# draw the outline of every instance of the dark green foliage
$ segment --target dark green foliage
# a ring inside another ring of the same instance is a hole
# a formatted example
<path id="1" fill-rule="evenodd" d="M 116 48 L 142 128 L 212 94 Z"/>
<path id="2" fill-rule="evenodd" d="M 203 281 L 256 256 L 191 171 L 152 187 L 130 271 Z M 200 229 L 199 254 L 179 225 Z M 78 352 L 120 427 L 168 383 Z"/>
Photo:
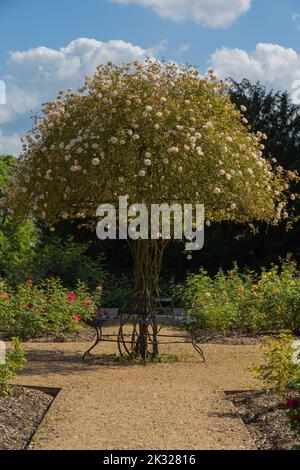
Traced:
<path id="1" fill-rule="evenodd" d="M 103 267 L 104 263 L 103 255 L 99 255 L 94 259 L 88 256 L 89 243 L 79 243 L 74 241 L 73 237 L 70 236 L 65 242 L 59 238 L 55 237 L 45 244 L 40 243 L 32 264 L 32 278 L 38 281 L 50 277 L 57 277 L 63 280 L 64 285 L 69 288 L 73 288 L 79 280 L 88 285 L 90 289 L 94 290 L 98 285 L 102 285 L 107 275 Z"/>
<path id="2" fill-rule="evenodd" d="M 37 229 L 32 220 L 27 220 L 22 223 L 12 222 L 7 219 L 7 215 L 4 209 L 1 209 L 1 200 L 4 200 L 5 194 L 5 187 L 9 182 L 9 176 L 12 175 L 16 165 L 16 158 L 9 156 L 0 156 L 0 275 L 11 280 L 17 281 L 20 269 L 22 271 L 24 265 L 28 265 L 31 258 L 35 252 L 35 248 L 38 240 L 39 234 Z"/>
<path id="3" fill-rule="evenodd" d="M 288 93 L 280 91 L 276 92 L 267 90 L 261 83 L 252 84 L 249 80 L 245 79 L 241 82 L 232 81 L 230 93 L 232 101 L 238 106 L 243 105 L 247 107 L 246 116 L 255 132 L 259 131 L 267 133 L 268 139 L 266 142 L 266 154 L 276 157 L 283 166 L 288 169 L 300 169 L 300 117 L 299 106 L 293 104 Z"/>
<path id="4" fill-rule="evenodd" d="M 120 306 L 120 303 L 124 297 L 130 294 L 133 290 L 133 286 L 132 279 L 130 280 L 125 274 L 121 274 L 118 276 L 110 276 L 107 281 L 104 285 L 103 295 L 101 301 L 102 307 L 107 307 L 116 308 Z"/>

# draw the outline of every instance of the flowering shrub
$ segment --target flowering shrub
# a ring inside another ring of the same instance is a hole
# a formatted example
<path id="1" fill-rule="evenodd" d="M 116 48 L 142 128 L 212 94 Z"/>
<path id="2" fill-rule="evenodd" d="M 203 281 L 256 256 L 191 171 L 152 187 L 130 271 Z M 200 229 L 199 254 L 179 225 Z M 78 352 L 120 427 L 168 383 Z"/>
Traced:
<path id="1" fill-rule="evenodd" d="M 25 353 L 21 346 L 20 341 L 16 338 L 12 338 L 14 349 L 6 354 L 6 361 L 4 364 L 0 364 L 0 397 L 7 395 L 11 393 L 11 388 L 9 383 L 13 378 L 18 370 L 21 369 L 26 361 Z"/>
<path id="2" fill-rule="evenodd" d="M 286 402 L 286 407 L 288 412 L 288 416 L 292 429 L 300 433 L 300 367 L 298 364 L 298 370 L 296 376 L 292 381 L 290 385 L 293 391 L 294 396 L 289 398 Z"/>
<path id="3" fill-rule="evenodd" d="M 285 406 L 290 424 L 292 430 L 300 432 L 300 367 L 299 362 L 293 360 L 295 357 L 295 350 L 293 347 L 294 339 L 292 335 L 287 333 L 281 333 L 277 339 L 273 339 L 269 338 L 266 344 L 261 348 L 264 356 L 264 363 L 254 370 L 254 376 L 261 381 L 265 390 L 268 391 L 272 390 L 276 392 L 280 398 L 284 398 L 288 397 L 285 402 Z"/>
<path id="4" fill-rule="evenodd" d="M 293 336 L 287 332 L 283 332 L 279 334 L 277 339 L 269 338 L 266 344 L 261 347 L 264 359 L 264 362 L 254 370 L 254 374 L 262 383 L 265 390 L 273 390 L 282 396 L 286 396 L 290 389 L 292 381 L 296 378 L 299 366 L 292 361 L 293 349 L 292 345 L 293 341 Z"/>
<path id="5" fill-rule="evenodd" d="M 276 166 L 276 160 L 267 160 L 263 155 L 265 136 L 262 132 L 253 133 L 244 115 L 245 107 L 238 109 L 231 103 L 225 82 L 218 80 L 212 71 L 204 78 L 196 68 L 147 60 L 145 65 L 137 62 L 120 65 L 109 64 L 98 66 L 94 77 L 86 77 L 85 84 L 77 91 L 59 92 L 57 99 L 43 108 L 43 118 L 36 117 L 36 124 L 32 132 L 27 135 L 16 173 L 7 192 L 9 211 L 20 216 L 32 213 L 55 230 L 54 224 L 63 219 L 94 219 L 97 206 L 101 203 L 117 203 L 119 195 L 128 195 L 128 205 L 143 201 L 148 206 L 153 203 L 187 202 L 204 204 L 208 222 L 229 220 L 243 222 L 254 220 L 278 221 L 287 217 L 287 197 L 295 198 L 290 189 L 290 181 L 297 178 L 296 174 Z"/>
<path id="6" fill-rule="evenodd" d="M 83 284 L 79 283 L 75 291 L 71 292 L 64 288 L 59 280 L 55 279 L 49 279 L 36 286 L 32 280 L 28 280 L 24 283 L 17 286 L 16 291 L 11 291 L 2 281 L 0 285 L 0 332 L 6 337 L 18 336 L 23 339 L 27 339 L 49 334 L 63 337 L 65 334 L 77 331 L 80 327 L 80 322 L 92 316 L 95 310 L 94 297 L 89 294 Z"/>
<path id="7" fill-rule="evenodd" d="M 213 278 L 209 277 L 207 273 L 202 269 L 199 274 L 189 276 L 184 284 L 175 288 L 175 295 L 187 309 L 189 313 L 197 318 L 200 327 L 213 327 L 225 335 L 234 330 L 243 333 L 261 333 L 265 334 L 285 330 L 300 332 L 300 274 L 293 263 L 287 262 L 280 267 L 274 266 L 269 270 L 264 270 L 259 276 L 252 272 L 240 273 L 236 268 L 226 274 L 221 271 Z"/>

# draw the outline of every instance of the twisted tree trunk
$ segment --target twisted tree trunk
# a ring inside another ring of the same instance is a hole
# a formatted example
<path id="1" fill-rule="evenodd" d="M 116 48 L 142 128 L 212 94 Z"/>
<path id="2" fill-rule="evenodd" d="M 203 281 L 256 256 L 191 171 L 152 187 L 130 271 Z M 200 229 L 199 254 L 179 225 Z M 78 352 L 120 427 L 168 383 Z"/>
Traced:
<path id="1" fill-rule="evenodd" d="M 159 284 L 159 280 L 162 264 L 164 251 L 168 243 L 168 240 L 137 240 L 130 243 L 134 264 L 134 286 L 135 296 L 138 300 L 137 301 L 136 309 L 139 313 L 137 338 L 135 348 L 138 355 L 145 360 L 148 354 L 148 342 L 152 342 L 152 349 L 151 354 L 154 358 L 158 356 L 158 341 L 157 336 L 158 332 L 156 316 L 157 302 L 153 300 L 158 298 L 160 294 Z"/>

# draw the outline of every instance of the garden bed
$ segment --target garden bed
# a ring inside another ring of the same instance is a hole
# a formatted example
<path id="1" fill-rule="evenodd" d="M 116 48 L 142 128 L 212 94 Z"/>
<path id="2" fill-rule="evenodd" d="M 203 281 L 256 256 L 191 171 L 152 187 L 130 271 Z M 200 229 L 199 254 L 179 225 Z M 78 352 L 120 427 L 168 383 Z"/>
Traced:
<path id="1" fill-rule="evenodd" d="M 49 335 L 31 339 L 30 341 L 40 343 L 49 342 L 53 343 L 66 342 L 82 342 L 84 343 L 92 341 L 95 335 L 95 330 L 91 327 L 87 325 L 83 325 L 81 329 L 77 332 L 69 333 L 62 337 L 55 335 Z"/>
<path id="2" fill-rule="evenodd" d="M 213 344 L 232 345 L 243 345 L 248 346 L 255 345 L 259 344 L 260 345 L 265 343 L 265 339 L 264 336 L 258 335 L 257 336 L 251 335 L 245 335 L 237 333 L 233 333 L 229 336 L 228 336 L 219 335 L 213 338 L 207 340 L 207 343 Z"/>
<path id="3" fill-rule="evenodd" d="M 251 335 L 245 335 L 238 333 L 233 333 L 229 336 L 217 335 L 211 337 L 208 333 L 207 338 L 208 339 L 203 341 L 203 343 L 218 344 L 231 345 L 250 345 L 263 344 L 265 340 L 264 336 L 258 335 L 259 336 Z M 91 327 L 85 324 L 80 331 L 65 335 L 64 337 L 58 337 L 53 335 L 45 336 L 38 338 L 33 339 L 30 341 L 37 342 L 89 342 L 93 340 L 95 334 L 95 330 Z M 205 337 L 205 330 L 204 335 Z"/>
<path id="4" fill-rule="evenodd" d="M 291 431 L 283 401 L 278 398 L 274 393 L 267 394 L 260 391 L 250 391 L 248 392 L 240 392 L 228 393 L 228 395 L 235 406 L 259 450 L 291 450 L 296 446 L 300 446 L 300 435 Z"/>
<path id="5" fill-rule="evenodd" d="M 33 389 L 14 385 L 12 395 L 0 398 L 0 450 L 21 450 L 27 448 L 30 442 L 45 414 L 49 408 L 54 398 L 52 395 L 37 389 Z"/>

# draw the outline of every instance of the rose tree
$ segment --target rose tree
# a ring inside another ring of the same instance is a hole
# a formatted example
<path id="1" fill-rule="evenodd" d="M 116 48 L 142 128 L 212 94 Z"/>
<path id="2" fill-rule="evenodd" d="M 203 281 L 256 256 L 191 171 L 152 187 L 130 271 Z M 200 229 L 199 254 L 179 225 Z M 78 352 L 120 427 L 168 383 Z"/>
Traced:
<path id="1" fill-rule="evenodd" d="M 56 100 L 43 108 L 43 117 L 35 117 L 35 128 L 27 135 L 9 199 L 10 210 L 16 217 L 30 214 L 43 221 L 53 230 L 56 223 L 63 219 L 89 221 L 89 226 L 95 228 L 96 207 L 103 202 L 117 205 L 119 195 L 128 195 L 128 204 L 143 203 L 148 207 L 152 204 L 175 203 L 204 204 L 207 224 L 224 221 L 242 222 L 267 221 L 274 223 L 288 216 L 286 208 L 289 180 L 295 177 L 291 172 L 286 173 L 279 166 L 276 170 L 263 156 L 265 134 L 251 134 L 251 129 L 243 115 L 244 107 L 238 109 L 232 104 L 226 91 L 226 83 L 218 80 L 211 71 L 205 79 L 192 67 L 167 64 L 148 60 L 144 65 L 136 62 L 122 65 L 107 64 L 99 66 L 93 77 L 86 77 L 84 86 L 77 91 L 60 92 Z M 146 298 L 157 295 L 160 269 L 167 240 L 138 240 L 130 242 L 135 265 L 135 289 L 138 296 Z"/>

